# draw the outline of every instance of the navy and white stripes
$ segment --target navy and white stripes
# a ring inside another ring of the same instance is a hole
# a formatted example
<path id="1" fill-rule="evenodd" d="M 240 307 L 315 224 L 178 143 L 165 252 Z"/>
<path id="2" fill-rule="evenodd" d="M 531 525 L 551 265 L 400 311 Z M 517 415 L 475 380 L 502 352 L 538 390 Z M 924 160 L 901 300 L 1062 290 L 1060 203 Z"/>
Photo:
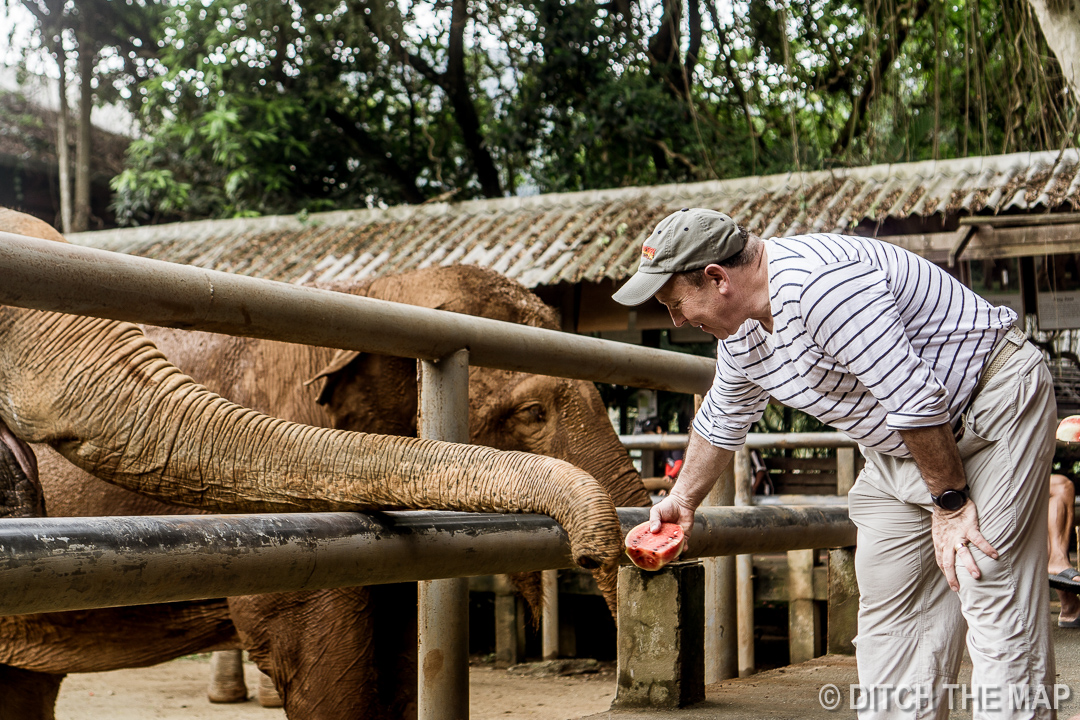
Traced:
<path id="1" fill-rule="evenodd" d="M 734 450 L 742 446 L 749 426 L 759 418 L 770 395 L 782 404 L 804 411 L 844 432 L 865 447 L 904 458 L 909 455 L 897 430 L 956 422 L 991 350 L 1017 318 L 1012 309 L 992 306 L 941 269 L 902 248 L 872 239 L 830 234 L 817 234 L 766 240 L 774 334 L 767 333 L 757 321 L 749 320 L 733 335 L 719 343 L 716 377 L 694 422 L 694 430 L 716 446 Z"/>

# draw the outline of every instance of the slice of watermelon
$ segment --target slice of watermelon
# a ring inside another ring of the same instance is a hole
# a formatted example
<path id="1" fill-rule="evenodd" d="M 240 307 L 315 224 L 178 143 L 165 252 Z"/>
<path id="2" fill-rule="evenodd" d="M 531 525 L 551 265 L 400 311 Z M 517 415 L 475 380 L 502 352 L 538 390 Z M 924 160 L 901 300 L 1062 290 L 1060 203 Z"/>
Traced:
<path id="1" fill-rule="evenodd" d="M 626 553 L 635 565 L 643 570 L 656 571 L 677 558 L 685 547 L 685 536 L 680 525 L 676 523 L 662 523 L 658 533 L 649 532 L 650 520 L 633 528 L 628 534 L 625 541 Z"/>
<path id="2" fill-rule="evenodd" d="M 1060 441 L 1073 443 L 1080 442 L 1080 416 L 1074 415 L 1065 418 L 1059 422 L 1056 433 L 1056 439 Z"/>

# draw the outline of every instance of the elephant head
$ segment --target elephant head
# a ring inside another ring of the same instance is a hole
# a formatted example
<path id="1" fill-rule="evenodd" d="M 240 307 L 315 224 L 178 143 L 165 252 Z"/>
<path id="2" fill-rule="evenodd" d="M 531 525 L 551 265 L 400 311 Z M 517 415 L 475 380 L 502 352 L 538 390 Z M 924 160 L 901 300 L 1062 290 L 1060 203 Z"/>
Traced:
<path id="1" fill-rule="evenodd" d="M 503 449 L 529 452 L 562 459 L 587 471 L 605 487 L 617 506 L 647 506 L 651 502 L 639 476 L 607 418 L 607 411 L 593 382 L 474 367 L 470 369 L 470 443 Z M 362 283 L 338 283 L 328 287 L 342 292 L 550 329 L 558 328 L 555 312 L 525 287 L 494 271 L 474 266 L 431 267 Z M 415 435 L 417 393 L 415 361 L 339 350 L 313 380 L 320 382 L 318 402 L 325 406 L 334 428 Z"/>
<path id="2" fill-rule="evenodd" d="M 618 439 L 596 387 L 592 382 L 475 367 L 470 369 L 470 443 L 502 449 L 534 453 L 565 460 L 591 474 L 609 493 L 616 506 L 647 506 L 651 503 L 640 477 Z M 473 266 L 432 267 L 362 283 L 338 283 L 328 287 L 343 292 L 550 329 L 558 328 L 555 312 L 525 287 L 492 270 Z M 415 435 L 417 394 L 415 361 L 340 350 L 313 380 L 322 383 L 317 401 L 325 406 L 335 428 Z M 514 575 L 514 580 L 535 610 L 540 606 L 539 575 Z M 613 570 L 599 569 L 594 574 L 613 614 L 616 609 L 616 580 Z"/>

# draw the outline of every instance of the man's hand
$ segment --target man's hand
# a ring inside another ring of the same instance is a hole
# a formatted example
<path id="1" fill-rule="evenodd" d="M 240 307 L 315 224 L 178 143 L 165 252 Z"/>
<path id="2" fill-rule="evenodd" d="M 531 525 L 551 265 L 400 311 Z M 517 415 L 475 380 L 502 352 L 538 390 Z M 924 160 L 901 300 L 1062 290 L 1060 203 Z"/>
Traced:
<path id="1" fill-rule="evenodd" d="M 659 532 L 661 523 L 678 523 L 682 528 L 687 544 L 694 524 L 694 512 L 696 508 L 689 502 L 678 495 L 674 490 L 659 503 L 652 507 L 650 513 L 650 531 L 654 533 Z"/>
<path id="2" fill-rule="evenodd" d="M 990 557 L 996 560 L 998 556 L 996 549 L 984 538 L 979 529 L 977 510 L 973 501 L 969 500 L 958 510 L 950 512 L 936 507 L 932 515 L 932 535 L 937 563 L 944 573 L 952 591 L 959 591 L 959 584 L 956 573 L 956 565 L 958 561 L 963 564 L 973 579 L 979 579 L 981 575 L 969 547 L 969 543 L 976 546 Z"/>
<path id="3" fill-rule="evenodd" d="M 679 523 L 688 541 L 693 527 L 695 510 L 704 500 L 712 487 L 731 462 L 734 452 L 713 446 L 692 429 L 684 462 L 674 486 L 666 497 L 650 510 L 650 531 L 659 532 L 661 522 Z"/>
<path id="4" fill-rule="evenodd" d="M 979 528 L 977 511 L 973 500 L 969 499 L 958 511 L 948 511 L 935 506 L 932 516 L 932 534 L 937 565 L 942 569 L 952 590 L 959 591 L 959 585 L 955 570 L 958 561 L 963 564 L 973 579 L 979 579 L 981 575 L 968 544 L 973 544 L 993 559 L 998 559 L 998 553 L 982 535 Z M 931 427 L 903 430 L 899 431 L 921 474 L 931 495 L 940 496 L 947 490 L 967 487 L 964 469 L 952 430 L 946 424 Z"/>

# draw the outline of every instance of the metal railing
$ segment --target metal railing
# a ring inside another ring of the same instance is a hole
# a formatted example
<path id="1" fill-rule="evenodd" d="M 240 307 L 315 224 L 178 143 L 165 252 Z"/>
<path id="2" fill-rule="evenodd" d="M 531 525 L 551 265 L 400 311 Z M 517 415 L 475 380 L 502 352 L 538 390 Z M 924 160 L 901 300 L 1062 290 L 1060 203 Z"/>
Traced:
<path id="1" fill-rule="evenodd" d="M 140 323 L 436 361 L 467 348 L 471 365 L 679 392 L 706 393 L 713 378 L 713 362 L 708 359 L 522 325 L 192 267 L 0 232 L 0 304 Z"/>
<path id="2" fill-rule="evenodd" d="M 0 232 L 0 303 L 27 308 L 415 358 L 421 359 L 422 435 L 435 439 L 463 440 L 452 421 L 467 415 L 467 366 L 473 365 L 689 393 L 705 393 L 713 378 L 713 362 L 707 359 L 507 323 L 156 261 Z M 29 577 L 18 574 L 31 565 L 44 569 L 47 558 L 34 556 L 24 541 L 32 536 L 47 546 L 59 528 L 46 519 L 33 536 L 28 521 L 6 521 L 3 526 L 23 538 L 23 545 L 10 538 L 0 540 L 4 577 L 4 607 L 24 612 L 58 608 L 47 604 L 40 591 L 47 586 L 58 592 L 89 575 L 105 577 L 117 569 L 104 562 L 83 563 L 78 572 L 60 566 L 20 602 L 10 593 Z M 768 547 L 774 550 L 807 548 L 806 517 L 781 530 L 771 508 L 740 508 L 754 528 L 744 529 L 743 546 L 724 536 L 725 522 L 710 520 L 712 510 L 703 510 L 692 550 L 705 557 Z M 457 646 L 448 653 L 439 627 L 461 623 L 446 618 L 462 611 L 465 584 L 451 580 L 421 591 L 421 666 L 426 646 L 436 649 L 457 666 L 465 656 L 460 634 L 449 641 Z M 261 582 L 259 592 L 289 589 L 277 560 L 269 574 L 261 541 L 248 548 L 252 565 L 232 565 L 228 578 L 213 579 L 213 555 L 202 550 L 192 562 L 210 574 L 190 576 L 192 582 L 212 587 L 214 596 L 253 592 L 253 583 Z M 447 673 L 452 685 L 426 689 L 421 678 L 420 719 L 467 717 L 467 674 Z M 157 523 L 161 518 L 85 519 L 71 520 L 64 533 L 80 532 L 86 546 L 108 545 L 118 529 L 138 535 L 132 522 Z M 290 515 L 264 520 L 241 516 L 177 520 L 205 538 L 239 522 L 236 532 L 263 532 L 267 522 L 287 524 L 300 516 Z M 823 521 L 828 533 L 814 540 L 815 547 L 852 544 L 851 525 L 840 507 Z M 110 580 L 92 603 L 127 604 L 141 601 Z M 432 551 L 422 532 L 401 541 L 404 553 L 414 559 Z M 526 542 L 513 531 L 517 518 L 498 528 L 501 553 L 507 540 Z M 175 544 L 162 544 L 163 557 L 179 561 L 185 541 L 177 535 Z M 337 584 L 364 582 L 362 573 L 325 580 Z M 437 564 L 443 577 L 467 571 L 444 562 Z M 378 560 L 348 554 L 353 568 Z M 552 536 L 550 529 L 525 533 L 532 539 Z M 516 570 L 539 566 L 514 559 Z M 560 567 L 562 561 L 544 560 L 543 567 Z M 494 572 L 477 566 L 467 572 Z M 159 581 L 149 576 L 144 582 L 155 586 Z M 209 532 L 202 522 L 215 524 Z"/>
<path id="3" fill-rule="evenodd" d="M 838 432 L 809 432 L 805 433 L 747 433 L 745 448 L 749 450 L 754 449 L 834 448 L 857 448 L 857 443 L 845 434 Z M 619 435 L 620 441 L 626 449 L 658 450 L 684 449 L 689 441 L 689 434 L 647 434 Z"/>
<path id="4" fill-rule="evenodd" d="M 546 516 L 407 511 L 366 514 L 329 512 L 283 514 L 11 519 L 0 522 L 0 575 L 4 589 L 0 596 L 0 615 L 192 600 L 238 595 L 426 580 L 574 567 L 566 534 L 558 524 Z M 784 508 L 702 508 L 686 559 L 743 553 L 852 545 L 855 533 L 844 507 Z M 624 533 L 648 518 L 648 508 L 621 508 L 618 512 Z"/>

